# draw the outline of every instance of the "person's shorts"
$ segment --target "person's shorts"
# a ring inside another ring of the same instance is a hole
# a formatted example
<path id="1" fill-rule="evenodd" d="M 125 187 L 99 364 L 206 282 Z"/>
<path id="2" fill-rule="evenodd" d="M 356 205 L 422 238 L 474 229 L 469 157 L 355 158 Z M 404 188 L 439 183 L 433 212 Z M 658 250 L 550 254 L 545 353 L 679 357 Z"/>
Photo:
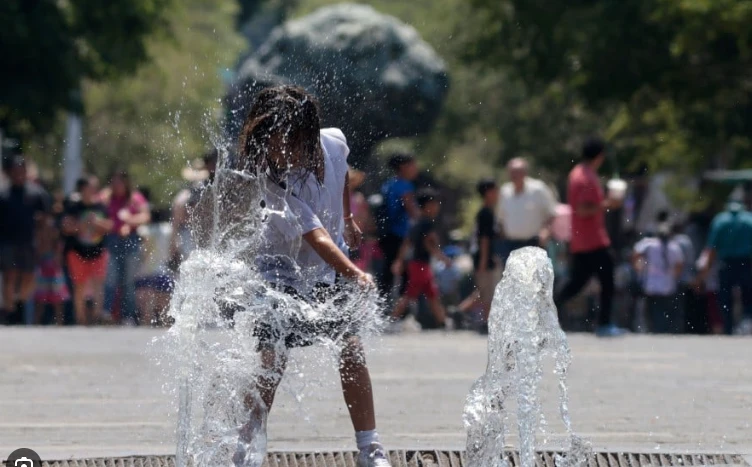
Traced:
<path id="1" fill-rule="evenodd" d="M 322 317 L 314 320 L 305 319 L 295 316 L 286 316 L 278 322 L 272 323 L 259 323 L 254 330 L 254 336 L 258 338 L 258 350 L 274 348 L 280 341 L 284 342 L 284 346 L 289 349 L 310 346 L 324 339 L 334 342 L 341 342 L 357 334 L 357 330 L 352 321 L 345 318 L 341 315 L 337 314 L 335 318 Z M 298 300 L 303 300 L 309 303 L 323 303 L 334 298 L 333 306 L 342 305 L 346 298 L 338 295 L 341 291 L 340 286 L 321 283 L 317 285 L 311 297 L 305 297 L 290 286 L 281 287 L 283 292 Z"/>
<path id="2" fill-rule="evenodd" d="M 488 306 L 492 302 L 496 286 L 501 279 L 501 271 L 499 267 L 492 269 L 488 269 L 482 272 L 475 271 L 475 284 L 480 296 L 481 303 Z"/>
<path id="3" fill-rule="evenodd" d="M 84 284 L 91 280 L 105 280 L 107 274 L 109 258 L 109 254 L 105 251 L 97 257 L 89 259 L 82 257 L 74 251 L 68 251 L 67 258 L 68 272 L 72 282 L 76 285 Z"/>
<path id="4" fill-rule="evenodd" d="M 151 289 L 158 292 L 167 293 L 172 293 L 174 286 L 174 281 L 172 277 L 165 274 L 155 275 L 138 278 L 136 279 L 134 284 L 136 289 Z"/>
<path id="5" fill-rule="evenodd" d="M 409 261 L 407 271 L 407 284 L 405 292 L 406 296 L 412 299 L 417 300 L 422 294 L 428 299 L 433 299 L 439 295 L 438 287 L 432 270 L 430 264 L 419 261 Z"/>
<path id="6" fill-rule="evenodd" d="M 8 271 L 15 270 L 24 273 L 34 273 L 37 265 L 37 256 L 33 245 L 30 244 L 26 245 L 21 244 L 19 245 L 4 245 L 0 246 L 0 271 Z"/>

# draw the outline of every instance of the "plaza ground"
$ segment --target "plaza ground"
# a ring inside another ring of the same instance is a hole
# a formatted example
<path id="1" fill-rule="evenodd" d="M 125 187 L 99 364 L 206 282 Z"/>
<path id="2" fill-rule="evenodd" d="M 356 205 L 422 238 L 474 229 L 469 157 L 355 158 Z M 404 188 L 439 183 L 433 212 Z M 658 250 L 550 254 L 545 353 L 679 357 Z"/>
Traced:
<path id="1" fill-rule="evenodd" d="M 148 344 L 164 331 L 143 329 L 91 328 L 42 329 L 2 328 L 0 332 L 0 459 L 18 447 L 34 448 L 43 459 L 174 453 L 176 416 L 174 399 L 162 391 L 165 377 L 154 361 L 156 349 Z M 614 340 L 600 340 L 588 335 L 569 335 L 574 360 L 569 374 L 570 406 L 575 431 L 591 441 L 596 450 L 735 453 L 752 454 L 752 342 L 749 338 L 632 336 Z M 473 381 L 484 372 L 486 361 L 486 339 L 470 333 L 426 333 L 389 336 L 367 343 L 375 391 L 379 430 L 386 445 L 391 448 L 463 449 L 462 411 L 465 397 Z M 288 374 L 289 387 L 299 386 L 307 371 L 315 372 L 315 381 L 326 381 L 320 389 L 308 384 L 299 403 L 289 391 L 282 390 L 270 418 L 269 435 L 271 450 L 336 450 L 353 448 L 352 429 L 340 394 L 333 359 L 324 352 L 307 348 L 295 354 L 298 362 Z M 560 446 L 563 426 L 558 420 L 558 395 L 552 372 L 547 369 L 541 396 L 549 424 L 548 447 Z M 311 364 L 330 359 L 332 364 Z"/>

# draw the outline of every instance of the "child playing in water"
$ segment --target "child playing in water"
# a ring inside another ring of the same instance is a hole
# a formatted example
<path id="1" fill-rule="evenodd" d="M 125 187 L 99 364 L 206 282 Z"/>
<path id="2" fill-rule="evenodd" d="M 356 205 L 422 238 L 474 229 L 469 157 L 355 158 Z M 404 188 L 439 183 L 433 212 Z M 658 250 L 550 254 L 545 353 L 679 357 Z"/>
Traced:
<path id="1" fill-rule="evenodd" d="M 316 100 L 300 88 L 284 86 L 264 90 L 258 96 L 245 121 L 241 134 L 238 167 L 266 180 L 265 206 L 272 208 L 287 208 L 284 215 L 269 209 L 264 246 L 255 259 L 255 266 L 270 287 L 298 300 L 322 303 L 336 294 L 335 276 L 358 283 L 365 288 L 374 288 L 372 278 L 354 265 L 343 251 L 346 237 L 351 244 L 359 242 L 359 231 L 349 211 L 349 189 L 347 185 L 347 156 L 349 151 L 344 135 L 337 129 L 320 130 L 318 106 Z M 322 337 L 341 343 L 340 373 L 343 393 L 356 434 L 359 467 L 389 467 L 389 463 L 376 431 L 372 389 L 362 344 L 346 318 L 311 320 L 289 316 L 284 327 L 274 323 L 262 323 L 256 327 L 262 371 L 256 382 L 257 398 L 253 391 L 244 399 L 251 419 L 241 428 L 237 451 L 233 458 L 236 466 L 260 466 L 263 457 L 258 455 L 265 449 L 266 419 L 285 368 L 290 348 L 309 346 Z"/>

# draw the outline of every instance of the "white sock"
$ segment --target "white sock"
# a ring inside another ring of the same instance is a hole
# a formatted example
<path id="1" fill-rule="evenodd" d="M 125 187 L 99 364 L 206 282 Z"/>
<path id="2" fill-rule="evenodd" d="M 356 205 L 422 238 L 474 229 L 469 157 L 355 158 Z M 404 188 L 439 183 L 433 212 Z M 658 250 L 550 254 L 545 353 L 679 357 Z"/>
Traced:
<path id="1" fill-rule="evenodd" d="M 379 436 L 375 428 L 374 430 L 364 431 L 355 431 L 357 447 L 359 451 L 369 448 L 372 443 L 379 443 Z"/>

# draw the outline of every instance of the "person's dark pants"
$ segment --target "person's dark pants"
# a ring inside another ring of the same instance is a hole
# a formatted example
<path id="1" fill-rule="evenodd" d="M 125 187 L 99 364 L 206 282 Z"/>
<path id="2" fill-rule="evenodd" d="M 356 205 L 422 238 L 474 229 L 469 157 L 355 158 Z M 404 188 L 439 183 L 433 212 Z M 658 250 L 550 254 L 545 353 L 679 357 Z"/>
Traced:
<path id="1" fill-rule="evenodd" d="M 540 246 L 540 240 L 538 236 L 536 236 L 529 239 L 522 240 L 506 239 L 502 240 L 501 245 L 501 257 L 505 263 L 513 251 L 526 247 L 535 246 Z"/>
<path id="2" fill-rule="evenodd" d="M 396 234 L 389 234 L 382 238 L 379 242 L 383 257 L 383 264 L 377 279 L 378 286 L 380 294 L 388 301 L 391 297 L 392 290 L 394 286 L 394 275 L 392 272 L 392 266 L 398 255 L 404 239 Z M 403 291 L 406 284 L 406 278 L 403 274 L 402 287 Z"/>
<path id="3" fill-rule="evenodd" d="M 577 295 L 594 275 L 598 277 L 600 284 L 600 307 L 598 321 L 598 326 L 606 326 L 611 324 L 611 312 L 614 293 L 614 263 L 611 255 L 607 247 L 593 251 L 573 254 L 571 258 L 571 273 L 568 281 L 556 297 L 555 302 L 559 311 L 560 321 L 564 324 L 566 315 L 562 310 L 568 301 Z"/>
<path id="4" fill-rule="evenodd" d="M 665 334 L 672 333 L 675 325 L 678 306 L 677 301 L 675 296 L 648 295 L 645 297 L 646 303 L 646 309 L 651 323 L 650 328 L 650 332 L 657 334 Z"/>
<path id="5" fill-rule="evenodd" d="M 719 272 L 719 299 L 723 321 L 723 326 L 725 334 L 732 334 L 734 325 L 733 320 L 733 290 L 734 286 L 738 286 L 741 290 L 743 310 L 745 318 L 752 319 L 752 258 L 734 258 L 722 260 Z"/>
<path id="6" fill-rule="evenodd" d="M 679 298 L 683 308 L 684 322 L 683 320 L 684 332 L 691 334 L 695 334 L 704 335 L 710 332 L 706 300 L 702 295 L 698 295 L 690 284 L 684 284 L 680 286 Z"/>
<path id="7" fill-rule="evenodd" d="M 121 318 L 125 320 L 137 320 L 135 285 L 135 275 L 139 260 L 140 244 L 140 238 L 136 235 L 131 235 L 127 237 L 113 236 L 108 237 L 108 250 L 110 254 L 107 276 L 105 283 L 104 310 L 106 314 L 112 314 L 118 289 L 121 293 Z"/>

